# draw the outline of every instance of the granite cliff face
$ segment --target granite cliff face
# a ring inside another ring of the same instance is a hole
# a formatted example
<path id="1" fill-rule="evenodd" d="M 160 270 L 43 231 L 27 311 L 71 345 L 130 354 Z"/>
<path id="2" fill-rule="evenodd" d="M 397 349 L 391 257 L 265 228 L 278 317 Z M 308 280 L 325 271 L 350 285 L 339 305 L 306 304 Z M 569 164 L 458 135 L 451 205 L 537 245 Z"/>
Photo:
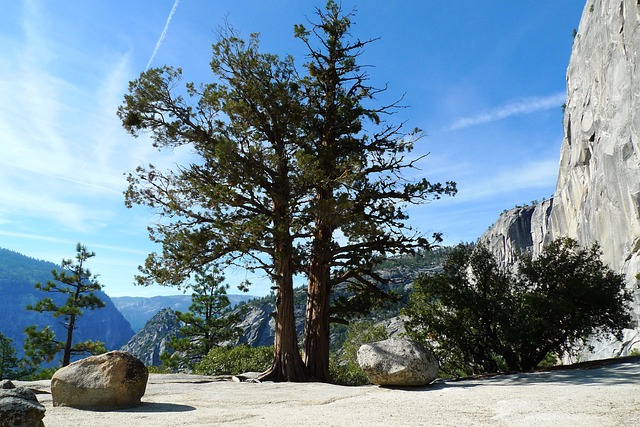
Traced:
<path id="1" fill-rule="evenodd" d="M 507 211 L 482 237 L 505 264 L 510 262 L 513 249 L 528 249 L 538 254 L 544 244 L 558 237 L 567 236 L 575 239 L 585 247 L 598 242 L 603 252 L 603 259 L 611 268 L 625 276 L 629 287 L 636 289 L 638 281 L 635 277 L 640 270 L 640 0 L 589 0 L 586 5 L 574 43 L 567 75 L 567 99 L 564 120 L 564 138 L 562 144 L 558 179 L 554 199 L 532 207 Z M 627 330 L 623 342 L 596 343 L 596 353 L 584 357 L 599 358 L 626 354 L 633 348 L 640 348 L 640 325 L 635 329 Z M 636 290 L 633 309 L 635 319 L 640 321 L 640 293 Z"/>
<path id="2" fill-rule="evenodd" d="M 128 352 L 143 362 L 146 366 L 158 366 L 161 364 L 160 355 L 168 350 L 167 345 L 170 340 L 178 335 L 180 326 L 174 311 L 170 308 L 164 308 L 154 315 L 120 350 Z"/>
<path id="3" fill-rule="evenodd" d="M 583 14 L 567 74 L 567 103 L 564 121 L 565 135 L 561 152 L 560 169 L 550 220 L 551 237 L 567 235 L 585 243 L 598 241 L 602 248 L 605 260 L 612 268 L 625 274 L 631 279 L 640 271 L 640 6 L 636 0 L 612 1 L 599 0 L 591 3 Z"/>
<path id="4" fill-rule="evenodd" d="M 537 205 L 514 208 L 502 214 L 498 219 L 482 236 L 481 240 L 487 244 L 503 266 L 512 265 L 515 259 L 515 254 L 519 252 L 532 251 L 536 254 L 542 249 L 545 238 L 549 233 L 548 226 L 549 217 L 553 206 L 553 198 Z"/>

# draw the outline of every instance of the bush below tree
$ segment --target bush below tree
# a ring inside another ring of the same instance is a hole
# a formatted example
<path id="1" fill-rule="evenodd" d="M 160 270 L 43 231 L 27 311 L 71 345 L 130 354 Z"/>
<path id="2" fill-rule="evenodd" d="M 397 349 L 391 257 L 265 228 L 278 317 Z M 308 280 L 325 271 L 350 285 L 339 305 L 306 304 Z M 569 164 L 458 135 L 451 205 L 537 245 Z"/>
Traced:
<path id="1" fill-rule="evenodd" d="M 218 347 L 212 348 L 209 352 L 195 367 L 195 373 L 201 375 L 238 375 L 247 372 L 264 372 L 270 367 L 273 361 L 273 347 L 251 347 L 243 344 L 232 347 Z"/>
<path id="2" fill-rule="evenodd" d="M 585 250 L 572 239 L 559 239 L 551 243 L 535 260 L 528 254 L 518 256 L 515 272 L 501 269 L 492 254 L 485 246 L 464 244 L 456 247 L 445 262 L 443 273 L 432 276 L 424 275 L 416 281 L 405 314 L 409 315 L 408 332 L 412 338 L 431 344 L 440 360 L 442 370 L 450 374 L 472 374 L 510 370 L 515 371 L 529 370 L 550 359 L 557 359 L 585 345 L 590 337 L 613 335 L 621 339 L 622 330 L 631 322 L 628 305 L 631 300 L 631 292 L 625 288 L 624 278 L 610 270 L 600 259 L 601 253 L 597 245 Z"/>

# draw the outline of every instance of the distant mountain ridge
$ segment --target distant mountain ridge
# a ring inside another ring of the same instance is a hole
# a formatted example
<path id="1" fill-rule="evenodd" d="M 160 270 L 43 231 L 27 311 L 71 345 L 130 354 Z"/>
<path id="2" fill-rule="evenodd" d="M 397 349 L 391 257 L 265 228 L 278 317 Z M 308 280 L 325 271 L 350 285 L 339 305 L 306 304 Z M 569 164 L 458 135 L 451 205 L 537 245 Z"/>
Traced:
<path id="1" fill-rule="evenodd" d="M 179 331 L 180 325 L 175 313 L 171 308 L 163 308 L 145 323 L 144 327 L 137 332 L 120 350 L 128 352 L 139 359 L 147 366 L 158 366 L 162 363 L 160 357 L 165 351 L 169 351 L 168 344 L 171 339 L 179 335 Z"/>
<path id="2" fill-rule="evenodd" d="M 64 329 L 58 320 L 52 318 L 51 313 L 39 313 L 25 310 L 28 304 L 34 304 L 39 300 L 45 297 L 51 297 L 56 301 L 64 300 L 64 295 L 43 292 L 35 289 L 34 284 L 38 282 L 43 284 L 52 279 L 51 270 L 60 268 L 60 266 L 50 262 L 35 259 L 7 249 L 0 248 L 0 333 L 13 340 L 13 344 L 19 357 L 23 355 L 24 333 L 25 327 L 34 324 L 40 327 L 51 326 L 59 340 L 64 336 Z M 105 304 L 104 308 L 93 310 L 87 310 L 79 319 L 77 328 L 74 334 L 74 341 L 95 340 L 104 342 L 108 349 L 118 349 L 132 337 L 134 332 L 128 322 L 117 309 L 107 294 L 99 291 L 98 296 Z"/>
<path id="3" fill-rule="evenodd" d="M 180 295 L 146 297 L 135 297 L 127 296 L 111 298 L 116 307 L 129 322 L 135 332 L 140 331 L 150 319 L 163 309 L 168 308 L 174 311 L 186 312 L 191 304 L 191 294 L 182 294 Z M 231 294 L 228 297 L 232 306 L 256 298 L 256 296 Z"/>
<path id="4" fill-rule="evenodd" d="M 394 291 L 401 297 L 401 301 L 393 303 L 383 308 L 379 308 L 365 316 L 353 320 L 365 320 L 383 324 L 390 334 L 401 332 L 404 328 L 402 319 L 398 318 L 399 311 L 410 291 L 412 281 L 421 274 L 433 274 L 441 271 L 442 261 L 450 249 L 445 248 L 435 251 L 424 257 L 403 256 L 389 259 L 380 266 L 379 274 L 392 282 Z M 127 311 L 136 309 L 135 303 L 152 306 L 159 301 L 166 307 L 156 313 L 122 349 L 130 352 L 149 365 L 157 365 L 161 363 L 159 356 L 167 349 L 167 343 L 170 338 L 177 335 L 180 326 L 172 312 L 172 307 L 166 306 L 170 302 L 177 303 L 181 301 L 180 297 L 187 298 L 187 303 L 190 303 L 190 296 L 175 296 L 163 302 L 163 297 L 145 298 L 133 298 L 129 297 L 113 298 L 116 305 L 131 303 L 130 307 L 124 310 L 126 316 Z M 271 295 L 259 298 L 254 298 L 231 311 L 235 313 L 242 313 L 242 320 L 235 325 L 244 331 L 242 336 L 235 342 L 227 343 L 233 345 L 242 343 L 251 346 L 270 346 L 274 344 L 275 322 L 272 314 L 275 309 L 275 296 Z M 300 339 L 302 338 L 306 305 L 306 288 L 300 286 L 294 290 L 294 309 L 296 320 L 296 329 Z M 346 336 L 346 326 L 337 324 L 332 327 L 331 340 L 333 346 L 338 349 Z"/>

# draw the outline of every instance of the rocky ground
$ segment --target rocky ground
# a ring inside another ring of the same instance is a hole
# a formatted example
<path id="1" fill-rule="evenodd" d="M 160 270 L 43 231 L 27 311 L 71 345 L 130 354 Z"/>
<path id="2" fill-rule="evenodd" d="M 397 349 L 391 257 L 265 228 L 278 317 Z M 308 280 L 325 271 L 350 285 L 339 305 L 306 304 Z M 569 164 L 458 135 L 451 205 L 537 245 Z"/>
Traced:
<path id="1" fill-rule="evenodd" d="M 181 375 L 151 375 L 142 405 L 136 408 L 109 412 L 84 411 L 71 408 L 53 407 L 47 381 L 15 383 L 44 391 L 37 396 L 46 408 L 45 425 L 49 427 L 64 426 L 202 426 L 223 425 L 246 426 L 422 426 L 640 426 L 640 359 L 634 358 L 603 365 L 590 365 L 581 368 L 453 381 L 439 381 L 431 386 L 414 389 L 393 389 L 374 386 L 346 387 L 313 383 L 240 383 L 208 377 Z"/>

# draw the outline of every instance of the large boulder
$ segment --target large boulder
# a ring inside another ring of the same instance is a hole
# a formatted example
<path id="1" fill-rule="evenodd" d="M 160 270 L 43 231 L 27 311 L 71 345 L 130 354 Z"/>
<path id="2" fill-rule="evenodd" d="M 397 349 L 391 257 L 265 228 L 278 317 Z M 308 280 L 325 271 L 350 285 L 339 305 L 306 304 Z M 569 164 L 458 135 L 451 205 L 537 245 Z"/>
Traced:
<path id="1" fill-rule="evenodd" d="M 374 384 L 386 386 L 421 386 L 429 384 L 436 379 L 439 367 L 436 359 L 433 353 L 417 342 L 400 338 L 391 338 L 386 340 L 368 344 L 361 346 L 357 354 L 358 363 L 369 379 Z"/>
<path id="2" fill-rule="evenodd" d="M 33 391 L 23 387 L 15 387 L 11 381 L 2 381 L 0 384 L 0 427 L 44 427 L 42 420 L 45 415 L 45 409 L 43 405 L 39 403 Z"/>
<path id="3" fill-rule="evenodd" d="M 53 406 L 67 406 L 84 409 L 94 409 L 105 410 L 136 406 L 140 404 L 140 399 L 144 395 L 148 378 L 148 370 L 142 362 L 128 353 L 120 351 L 113 351 L 101 355 L 89 357 L 73 363 L 56 371 L 51 380 L 51 387 Z"/>

